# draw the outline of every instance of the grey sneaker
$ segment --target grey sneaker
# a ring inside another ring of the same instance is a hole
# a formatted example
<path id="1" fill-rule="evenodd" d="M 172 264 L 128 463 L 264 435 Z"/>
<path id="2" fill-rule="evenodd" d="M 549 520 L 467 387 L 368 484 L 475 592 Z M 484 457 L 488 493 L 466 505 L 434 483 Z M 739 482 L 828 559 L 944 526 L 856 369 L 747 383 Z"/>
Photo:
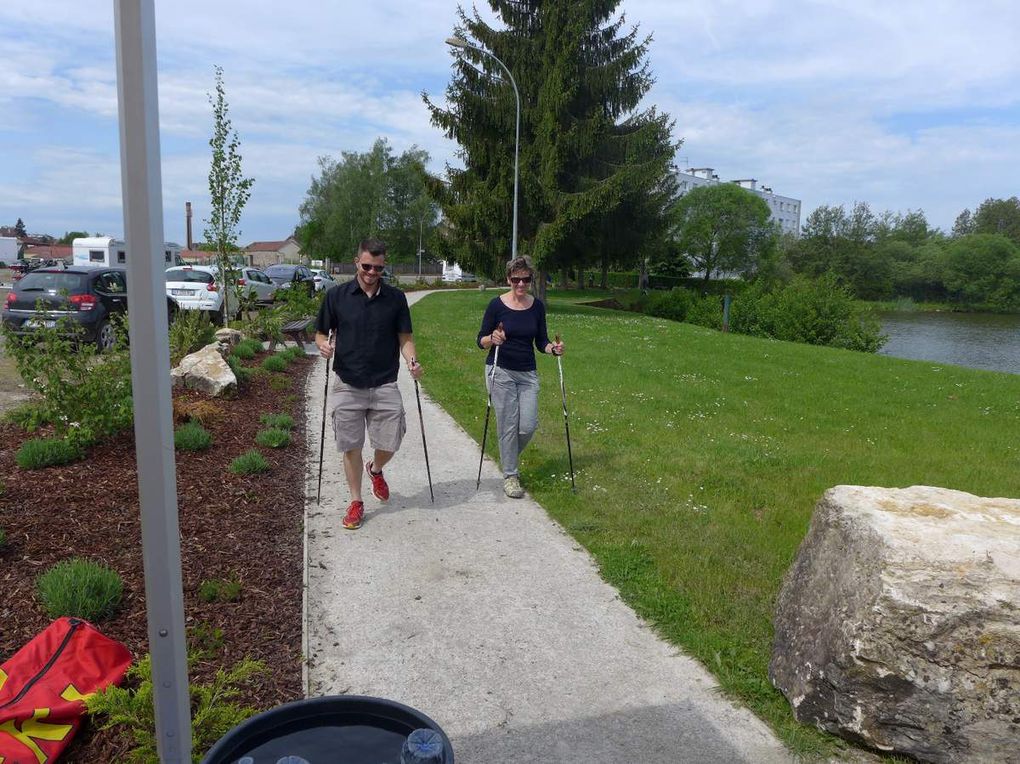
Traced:
<path id="1" fill-rule="evenodd" d="M 511 498 L 522 498 L 524 495 L 524 490 L 517 475 L 512 475 L 504 478 L 504 493 Z"/>

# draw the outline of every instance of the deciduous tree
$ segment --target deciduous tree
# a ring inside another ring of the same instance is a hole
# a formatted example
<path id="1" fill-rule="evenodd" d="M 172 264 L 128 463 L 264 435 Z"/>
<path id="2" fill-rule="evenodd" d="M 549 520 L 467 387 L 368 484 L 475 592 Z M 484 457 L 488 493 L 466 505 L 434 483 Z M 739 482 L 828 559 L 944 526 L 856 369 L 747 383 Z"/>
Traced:
<path id="1" fill-rule="evenodd" d="M 771 223 L 768 205 L 758 195 L 736 185 L 727 183 L 695 188 L 679 199 L 674 210 L 677 241 L 680 249 L 691 261 L 695 269 L 703 272 L 703 278 L 707 283 L 715 273 L 730 272 L 752 275 L 761 257 L 775 247 L 778 234 L 775 225 Z"/>
<path id="2" fill-rule="evenodd" d="M 236 251 L 241 214 L 249 198 L 254 179 L 244 177 L 242 170 L 242 158 L 239 151 L 240 141 L 229 117 L 229 108 L 223 84 L 223 71 L 221 67 L 215 66 L 215 95 L 209 94 L 209 100 L 213 108 L 213 134 L 208 143 L 213 151 L 208 179 L 210 198 L 210 216 L 205 221 L 204 235 L 207 241 L 214 246 L 219 264 L 224 300 L 223 320 L 225 325 L 228 317 L 226 308 L 227 286 L 227 275 L 230 268 L 229 253 Z"/>

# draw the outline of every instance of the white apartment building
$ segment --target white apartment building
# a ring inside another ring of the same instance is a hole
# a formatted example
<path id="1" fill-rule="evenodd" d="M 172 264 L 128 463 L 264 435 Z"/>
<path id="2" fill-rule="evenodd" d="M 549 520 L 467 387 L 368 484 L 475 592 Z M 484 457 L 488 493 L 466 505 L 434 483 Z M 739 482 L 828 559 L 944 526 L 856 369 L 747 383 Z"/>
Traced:
<path id="1" fill-rule="evenodd" d="M 771 218 L 779 223 L 782 232 L 799 236 L 801 200 L 775 194 L 770 187 L 763 185 L 759 186 L 757 179 L 749 178 L 729 181 L 755 193 L 767 203 L 771 212 Z M 712 168 L 687 168 L 683 170 L 677 169 L 676 174 L 680 196 L 696 187 L 714 185 L 723 182 Z"/>

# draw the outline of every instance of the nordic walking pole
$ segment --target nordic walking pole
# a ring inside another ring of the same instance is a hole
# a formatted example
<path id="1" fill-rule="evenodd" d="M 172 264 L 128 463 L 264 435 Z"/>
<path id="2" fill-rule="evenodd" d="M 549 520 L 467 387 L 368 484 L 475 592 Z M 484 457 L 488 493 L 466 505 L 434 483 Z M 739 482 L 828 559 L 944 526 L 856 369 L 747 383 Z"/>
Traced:
<path id="1" fill-rule="evenodd" d="M 568 414 L 561 359 L 561 355 L 556 355 L 557 360 L 563 412 L 569 463 L 572 491 L 576 493 L 576 487 L 574 477 L 574 470 L 572 460 L 572 454 L 569 430 Z M 555 338 L 556 345 L 560 343 L 560 335 L 556 333 Z"/>
<path id="2" fill-rule="evenodd" d="M 492 404 L 491 391 L 492 382 L 494 377 L 495 370 L 498 363 L 499 345 L 496 345 L 494 352 L 494 360 L 492 370 L 489 375 L 487 387 L 487 403 L 480 458 L 476 483 L 476 491 L 480 486 L 481 472 L 484 459 L 485 448 L 489 421 L 489 416 Z M 503 331 L 502 321 L 497 325 L 497 330 Z"/>
<path id="3" fill-rule="evenodd" d="M 434 496 L 430 470 L 428 452 L 423 419 L 418 380 L 412 376 L 414 383 L 422 437 L 425 461 L 430 493 L 430 499 L 434 505 Z M 417 364 L 416 359 L 412 358 L 411 363 L 412 367 Z"/>
<path id="4" fill-rule="evenodd" d="M 319 505 L 321 500 L 321 488 L 323 468 L 324 448 L 324 441 L 326 422 L 326 410 L 328 397 L 330 366 L 331 358 L 327 358 L 325 365 L 325 383 L 320 441 L 320 449 L 318 479 L 317 500 L 317 505 Z M 332 345 L 333 341 L 333 333 L 331 329 L 328 342 Z"/>

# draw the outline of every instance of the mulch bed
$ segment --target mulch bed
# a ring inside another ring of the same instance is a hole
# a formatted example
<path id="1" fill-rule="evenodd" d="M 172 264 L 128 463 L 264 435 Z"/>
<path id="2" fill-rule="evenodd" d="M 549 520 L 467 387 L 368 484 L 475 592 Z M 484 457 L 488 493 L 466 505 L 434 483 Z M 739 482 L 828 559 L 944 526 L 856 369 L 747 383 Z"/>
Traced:
<path id="1" fill-rule="evenodd" d="M 177 453 L 177 475 L 185 613 L 190 635 L 221 629 L 224 637 L 213 658 L 192 668 L 191 680 L 206 681 L 217 671 L 248 657 L 265 661 L 269 671 L 254 682 L 241 702 L 263 709 L 302 697 L 301 668 L 304 480 L 305 476 L 304 379 L 314 364 L 301 358 L 280 373 L 256 377 L 233 399 L 211 398 L 192 391 L 174 391 L 175 409 L 183 402 L 208 401 L 223 410 L 206 427 L 213 435 L 213 446 L 204 453 Z M 7 544 L 0 548 L 0 664 L 51 621 L 37 600 L 35 578 L 56 562 L 80 555 L 110 565 L 124 580 L 124 597 L 117 617 L 96 625 L 109 636 L 126 644 L 137 659 L 148 651 L 140 523 L 133 432 L 127 432 L 91 449 L 84 462 L 34 471 L 20 470 L 13 459 L 20 444 L 30 436 L 11 424 L 0 424 L 0 479 L 7 488 L 0 498 L 0 526 L 7 531 Z M 296 424 L 290 445 L 280 449 L 259 448 L 273 467 L 264 475 L 240 476 L 228 472 L 232 459 L 254 447 L 261 413 L 290 413 Z M 61 761 L 98 763 L 121 761 L 131 742 L 122 730 L 99 731 L 87 722 Z M 234 577 L 242 583 L 240 601 L 206 603 L 197 596 L 202 581 Z"/>

